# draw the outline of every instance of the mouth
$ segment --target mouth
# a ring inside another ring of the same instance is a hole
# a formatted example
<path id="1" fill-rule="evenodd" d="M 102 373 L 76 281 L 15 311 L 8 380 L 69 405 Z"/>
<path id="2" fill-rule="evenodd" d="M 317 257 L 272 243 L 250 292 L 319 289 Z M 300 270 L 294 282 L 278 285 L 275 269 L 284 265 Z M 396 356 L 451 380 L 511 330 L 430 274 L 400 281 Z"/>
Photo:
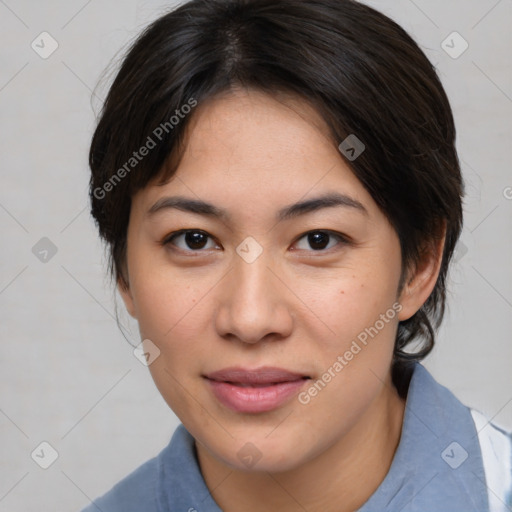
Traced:
<path id="1" fill-rule="evenodd" d="M 265 367 L 254 370 L 239 368 L 228 368 L 207 374 L 203 376 L 207 381 L 216 399 L 224 406 L 239 413 L 260 413 L 274 410 L 282 406 L 298 393 L 305 384 L 312 377 L 278 368 Z"/>

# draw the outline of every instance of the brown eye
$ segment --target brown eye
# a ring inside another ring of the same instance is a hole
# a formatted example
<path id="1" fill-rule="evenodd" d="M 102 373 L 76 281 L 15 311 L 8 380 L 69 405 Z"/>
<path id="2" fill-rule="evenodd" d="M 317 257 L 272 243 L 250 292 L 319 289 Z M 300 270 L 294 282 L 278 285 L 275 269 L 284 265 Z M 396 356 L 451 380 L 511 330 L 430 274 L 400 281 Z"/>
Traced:
<path id="1" fill-rule="evenodd" d="M 298 246 L 303 239 L 307 242 L 302 244 L 301 248 L 299 245 L 298 249 L 303 250 L 323 251 L 323 250 L 332 248 L 339 244 L 344 244 L 348 243 L 347 239 L 340 234 L 327 231 L 312 231 L 305 234 L 298 240 L 297 244 Z"/>
<path id="2" fill-rule="evenodd" d="M 205 234 L 198 232 L 186 232 L 185 235 L 185 243 L 189 248 L 194 249 L 200 249 L 204 248 L 209 238 Z"/>
<path id="3" fill-rule="evenodd" d="M 328 246 L 330 239 L 330 235 L 326 233 L 320 232 L 315 233 L 311 233 L 307 235 L 309 245 L 315 250 L 319 250 L 324 249 Z"/>
<path id="4" fill-rule="evenodd" d="M 166 245 L 171 244 L 185 251 L 199 251 L 206 248 L 207 249 L 214 248 L 215 245 L 207 247 L 209 241 L 213 242 L 208 234 L 202 231 L 196 230 L 186 230 L 188 231 L 183 231 L 173 234 L 169 237 L 167 237 L 163 244 Z"/>

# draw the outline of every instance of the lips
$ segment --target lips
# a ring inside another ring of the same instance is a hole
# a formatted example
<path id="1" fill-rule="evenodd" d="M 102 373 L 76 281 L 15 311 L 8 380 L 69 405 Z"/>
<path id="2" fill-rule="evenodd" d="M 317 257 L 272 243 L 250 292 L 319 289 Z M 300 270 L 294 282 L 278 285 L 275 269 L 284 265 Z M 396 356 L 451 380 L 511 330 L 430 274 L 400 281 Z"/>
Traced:
<path id="1" fill-rule="evenodd" d="M 283 405 L 299 392 L 309 378 L 309 376 L 274 367 L 265 367 L 254 370 L 239 368 L 229 368 L 206 374 L 205 377 L 214 395 L 220 403 L 232 410 L 242 413 L 256 413 L 267 412 L 278 408 Z"/>

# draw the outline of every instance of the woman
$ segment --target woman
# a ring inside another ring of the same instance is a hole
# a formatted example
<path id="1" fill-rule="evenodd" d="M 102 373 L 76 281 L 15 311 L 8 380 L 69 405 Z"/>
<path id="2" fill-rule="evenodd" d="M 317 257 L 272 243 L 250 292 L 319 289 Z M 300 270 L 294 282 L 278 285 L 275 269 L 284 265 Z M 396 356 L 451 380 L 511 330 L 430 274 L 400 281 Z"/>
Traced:
<path id="1" fill-rule="evenodd" d="M 324 511 L 500 511 L 511 505 L 511 438 L 476 412 L 465 407 L 418 362 L 433 349 L 434 333 L 444 314 L 447 270 L 461 229 L 463 185 L 455 146 L 455 129 L 449 102 L 432 65 L 411 38 L 391 20 L 367 6 L 347 0 L 192 0 L 153 23 L 132 46 L 109 92 L 90 150 L 92 214 L 110 250 L 110 267 L 129 313 L 139 322 L 143 353 L 159 392 L 182 422 L 166 448 L 85 510 L 90 511 Z"/>

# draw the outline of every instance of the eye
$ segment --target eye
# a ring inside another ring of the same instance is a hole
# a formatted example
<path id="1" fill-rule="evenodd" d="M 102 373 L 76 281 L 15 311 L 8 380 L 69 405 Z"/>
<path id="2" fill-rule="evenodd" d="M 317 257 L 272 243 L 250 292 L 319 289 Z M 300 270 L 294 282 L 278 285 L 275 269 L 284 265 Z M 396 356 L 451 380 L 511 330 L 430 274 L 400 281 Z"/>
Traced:
<path id="1" fill-rule="evenodd" d="M 203 249 L 211 249 L 217 247 L 208 233 L 200 230 L 184 230 L 173 233 L 165 238 L 161 245 L 174 245 L 184 251 L 188 251 L 199 252 Z M 214 245 L 208 246 L 208 242 Z"/>
<path id="2" fill-rule="evenodd" d="M 346 245 L 350 242 L 346 237 L 338 233 L 327 231 L 312 231 L 303 235 L 296 243 L 299 250 L 303 250 L 324 251 L 336 246 L 337 244 L 332 242 L 337 240 L 338 244 Z M 306 240 L 302 244 L 302 248 L 300 245 L 302 240 Z"/>

